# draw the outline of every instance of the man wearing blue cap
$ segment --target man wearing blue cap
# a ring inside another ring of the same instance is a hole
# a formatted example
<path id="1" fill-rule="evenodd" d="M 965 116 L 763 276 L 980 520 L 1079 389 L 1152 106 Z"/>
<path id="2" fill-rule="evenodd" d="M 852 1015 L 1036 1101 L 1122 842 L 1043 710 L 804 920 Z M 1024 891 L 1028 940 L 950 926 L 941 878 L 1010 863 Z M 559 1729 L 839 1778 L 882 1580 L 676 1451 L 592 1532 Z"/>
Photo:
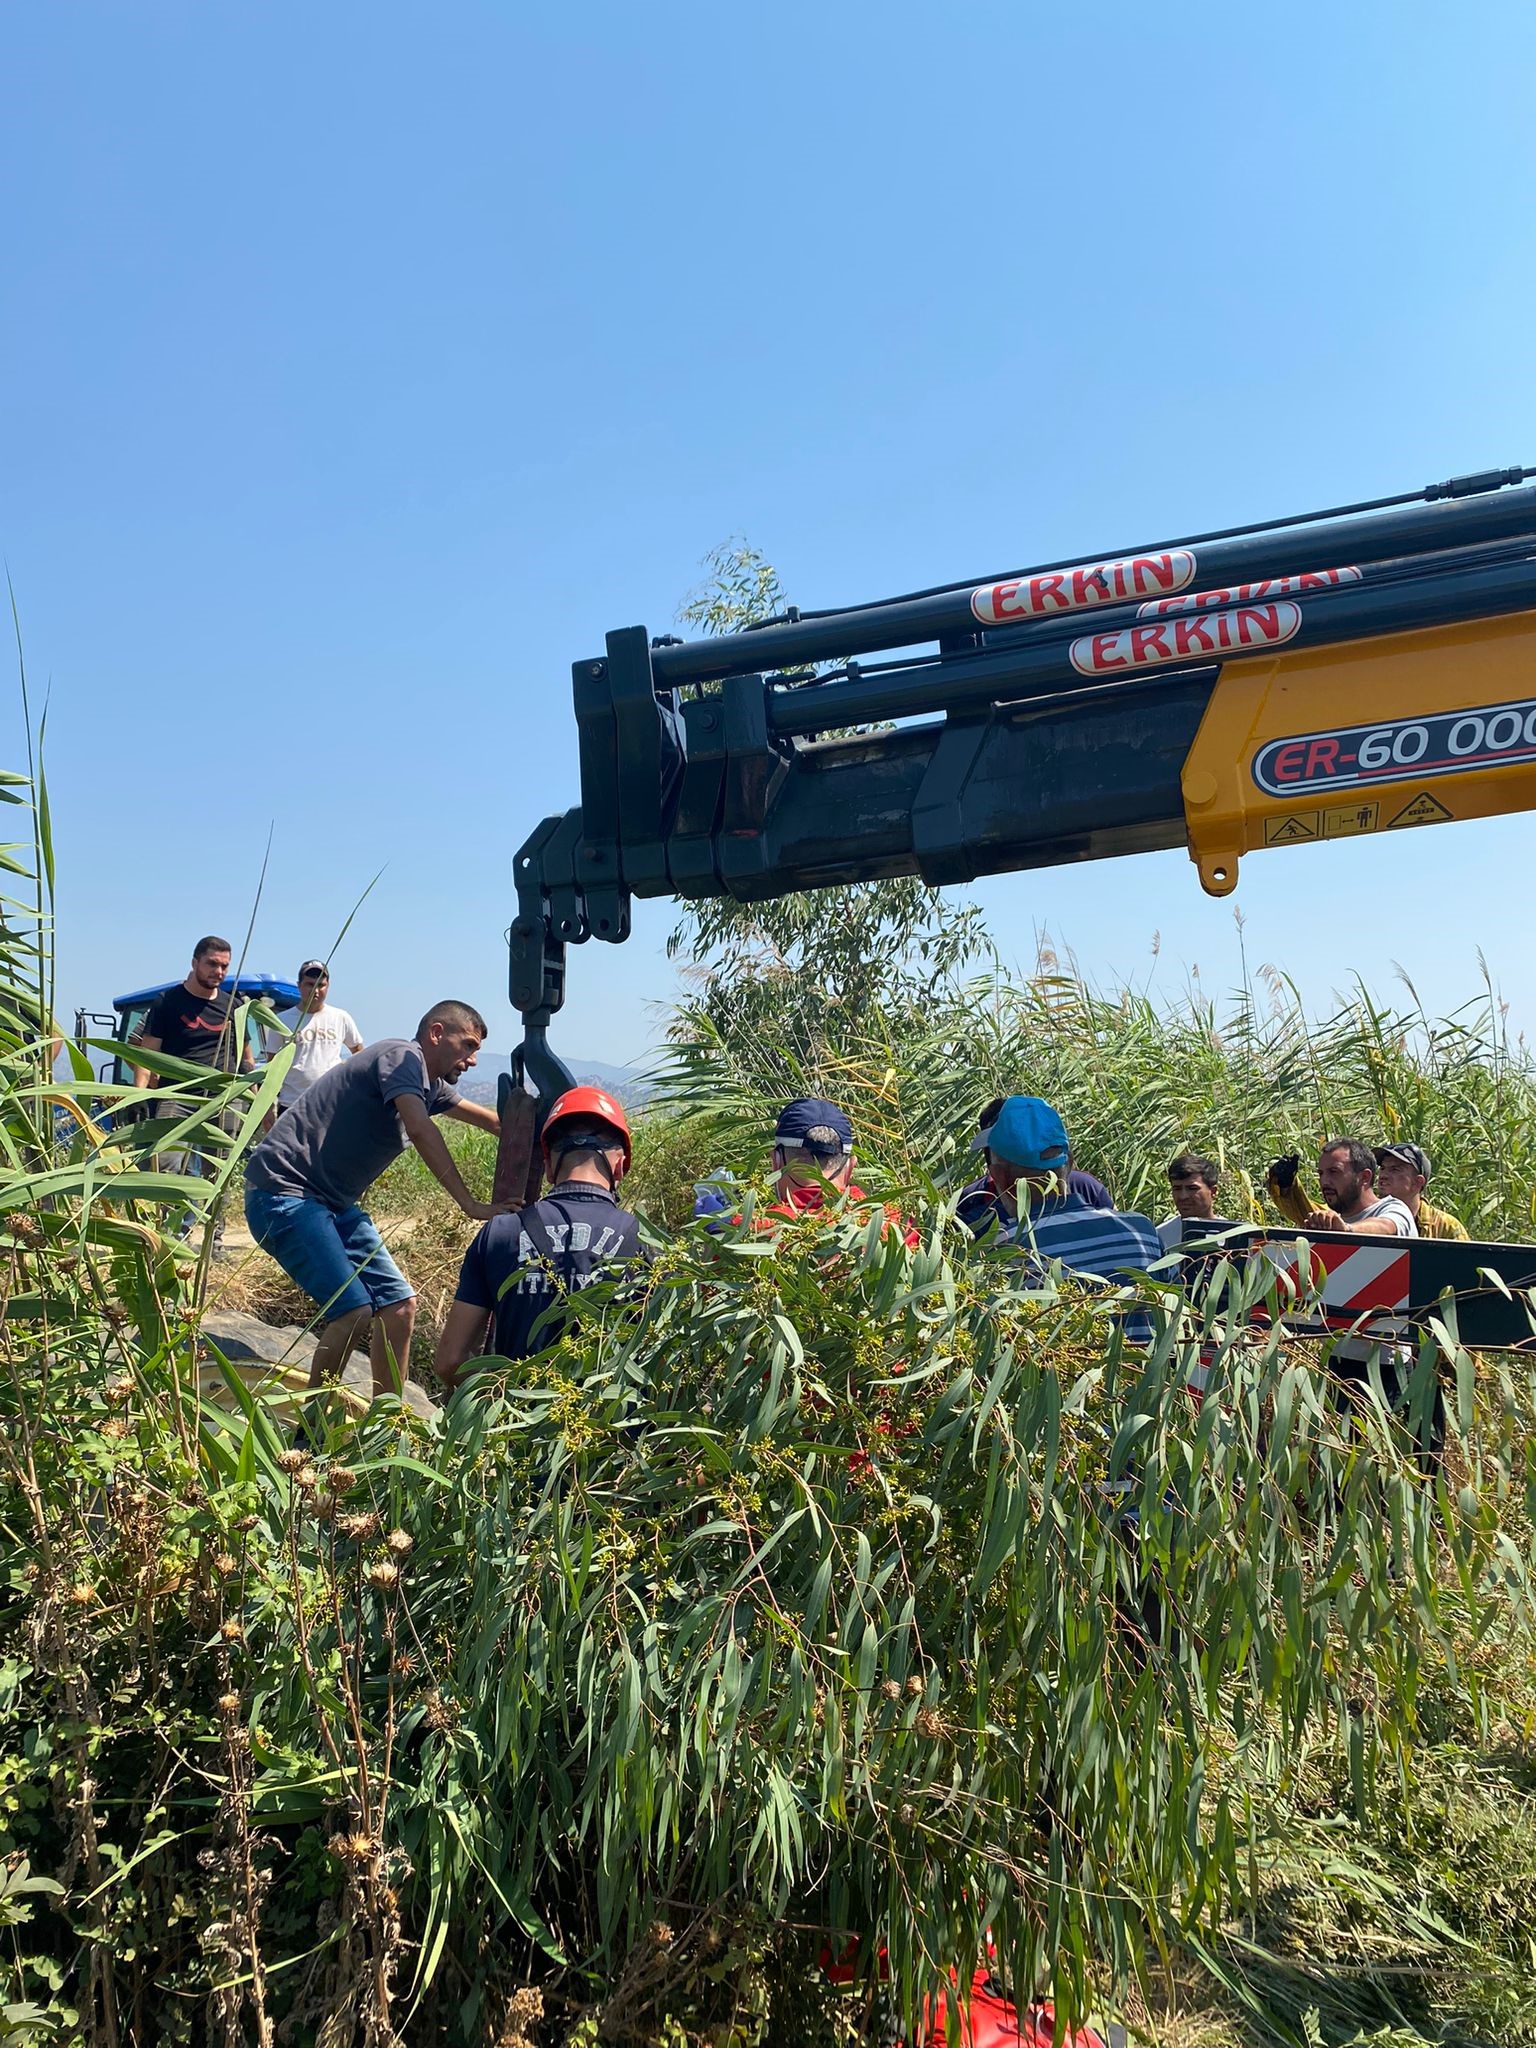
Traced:
<path id="1" fill-rule="evenodd" d="M 1094 1209 L 1069 1187 L 1070 1151 L 1066 1129 L 1058 1113 L 1040 1097 L 1014 1096 L 1005 1100 L 988 1134 L 988 1151 L 1014 1172 L 1022 1195 L 1012 1242 L 1031 1249 L 1038 1263 L 1059 1261 L 1065 1271 L 1108 1280 L 1145 1271 L 1164 1256 L 1152 1220 L 1136 1213 Z M 1150 1342 L 1153 1327 L 1145 1308 L 1133 1308 L 1125 1313 L 1126 1335 L 1136 1342 Z"/>
<path id="2" fill-rule="evenodd" d="M 1017 1176 L 1012 1167 L 993 1152 L 990 1142 L 991 1129 L 1008 1098 L 998 1095 L 982 1110 L 971 1150 L 983 1154 L 988 1171 L 963 1189 L 955 1213 L 975 1237 L 997 1228 L 1009 1233 L 1017 1215 L 1016 1190 Z M 1067 1191 L 1080 1196 L 1090 1208 L 1112 1212 L 1116 1206 L 1113 1197 L 1100 1179 L 1073 1165 L 1067 1175 Z"/>

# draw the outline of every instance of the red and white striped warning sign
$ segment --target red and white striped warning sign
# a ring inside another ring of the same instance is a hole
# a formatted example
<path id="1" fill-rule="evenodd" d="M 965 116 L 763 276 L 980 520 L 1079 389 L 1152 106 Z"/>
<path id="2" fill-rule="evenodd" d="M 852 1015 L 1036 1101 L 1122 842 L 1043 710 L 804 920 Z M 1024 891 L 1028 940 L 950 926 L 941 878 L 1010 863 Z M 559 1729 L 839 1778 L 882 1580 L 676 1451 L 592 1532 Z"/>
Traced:
<path id="1" fill-rule="evenodd" d="M 1350 1324 L 1363 1316 L 1404 1316 L 1408 1310 L 1410 1259 L 1405 1240 L 1368 1238 L 1353 1243 L 1270 1240 L 1256 1248 L 1256 1254 L 1271 1263 L 1291 1292 L 1314 1301 L 1329 1322 Z M 1298 1275 L 1298 1249 L 1309 1254 L 1307 1277 Z"/>

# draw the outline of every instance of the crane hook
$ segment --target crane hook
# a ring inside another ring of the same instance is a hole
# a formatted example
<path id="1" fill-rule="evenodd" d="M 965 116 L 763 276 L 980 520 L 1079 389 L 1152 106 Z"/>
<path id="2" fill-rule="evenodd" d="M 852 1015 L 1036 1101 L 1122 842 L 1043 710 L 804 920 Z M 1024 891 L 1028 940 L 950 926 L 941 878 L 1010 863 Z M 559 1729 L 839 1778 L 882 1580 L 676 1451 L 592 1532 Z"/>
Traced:
<path id="1" fill-rule="evenodd" d="M 500 1133 L 491 1200 L 521 1206 L 537 1200 L 542 1182 L 542 1162 L 539 1140 L 546 1115 L 558 1096 L 577 1084 L 571 1070 L 549 1045 L 546 1037 L 550 1014 L 547 1008 L 523 1013 L 523 1039 L 511 1054 L 510 1071 L 499 1077 L 497 1099 Z"/>

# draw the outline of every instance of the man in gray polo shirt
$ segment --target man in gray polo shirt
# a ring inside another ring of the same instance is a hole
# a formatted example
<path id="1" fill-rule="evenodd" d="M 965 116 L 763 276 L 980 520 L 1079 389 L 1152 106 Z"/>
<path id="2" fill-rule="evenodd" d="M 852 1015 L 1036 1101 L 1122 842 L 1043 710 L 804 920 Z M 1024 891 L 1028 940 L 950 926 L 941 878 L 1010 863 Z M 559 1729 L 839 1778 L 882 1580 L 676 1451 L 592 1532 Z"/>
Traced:
<path id="1" fill-rule="evenodd" d="M 348 1354 L 367 1334 L 376 1393 L 397 1392 L 407 1375 L 416 1304 L 413 1290 L 390 1255 L 361 1201 L 368 1188 L 409 1143 L 467 1216 L 481 1223 L 504 1208 L 473 1198 L 432 1118 L 442 1115 L 498 1133 L 497 1113 L 460 1096 L 451 1084 L 473 1065 L 488 1028 L 479 1013 L 466 1003 L 443 1000 L 423 1016 L 414 1038 L 381 1040 L 319 1078 L 277 1122 L 247 1160 L 245 1207 L 253 1238 L 318 1304 L 322 1329 L 311 1365 L 312 1386 L 334 1378 Z"/>

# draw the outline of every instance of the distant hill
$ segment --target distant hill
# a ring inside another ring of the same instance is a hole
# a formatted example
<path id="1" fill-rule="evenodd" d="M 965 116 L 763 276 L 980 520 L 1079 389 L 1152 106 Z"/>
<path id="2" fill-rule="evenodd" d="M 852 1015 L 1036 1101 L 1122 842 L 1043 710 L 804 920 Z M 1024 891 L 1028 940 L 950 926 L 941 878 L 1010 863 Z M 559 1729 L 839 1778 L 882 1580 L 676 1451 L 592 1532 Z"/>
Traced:
<path id="1" fill-rule="evenodd" d="M 628 1108 L 641 1106 L 651 1091 L 650 1084 L 637 1076 L 632 1069 L 577 1057 L 567 1061 L 578 1082 L 598 1085 L 606 1089 Z M 500 1077 L 511 1070 L 510 1057 L 481 1053 L 475 1068 L 458 1084 L 459 1091 L 471 1100 L 495 1106 Z"/>

